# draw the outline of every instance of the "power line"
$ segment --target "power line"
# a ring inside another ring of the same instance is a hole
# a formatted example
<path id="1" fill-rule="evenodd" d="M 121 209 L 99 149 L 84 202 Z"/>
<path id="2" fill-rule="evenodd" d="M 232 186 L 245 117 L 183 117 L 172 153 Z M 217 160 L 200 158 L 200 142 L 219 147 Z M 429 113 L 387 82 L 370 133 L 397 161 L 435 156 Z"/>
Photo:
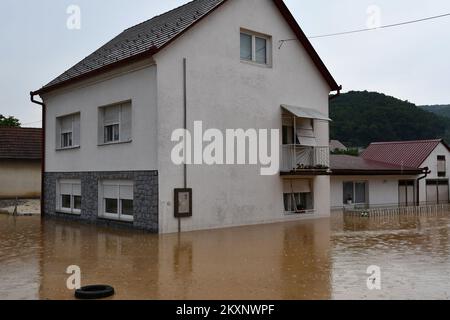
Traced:
<path id="1" fill-rule="evenodd" d="M 427 21 L 441 18 L 450 16 L 450 12 L 445 14 L 419 19 L 404 22 L 386 25 L 374 28 L 370 28 L 360 29 L 342 32 L 326 34 L 307 37 L 310 39 L 313 39 L 329 37 L 345 35 L 364 32 L 395 27 L 412 24 Z M 295 41 L 299 39 L 286 39 L 284 40 L 280 40 L 280 48 L 281 48 L 284 42 L 291 41 Z"/>
<path id="2" fill-rule="evenodd" d="M 32 122 L 21 124 L 23 126 L 31 125 L 32 124 L 40 123 L 43 121 L 41 120 L 33 122 Z"/>

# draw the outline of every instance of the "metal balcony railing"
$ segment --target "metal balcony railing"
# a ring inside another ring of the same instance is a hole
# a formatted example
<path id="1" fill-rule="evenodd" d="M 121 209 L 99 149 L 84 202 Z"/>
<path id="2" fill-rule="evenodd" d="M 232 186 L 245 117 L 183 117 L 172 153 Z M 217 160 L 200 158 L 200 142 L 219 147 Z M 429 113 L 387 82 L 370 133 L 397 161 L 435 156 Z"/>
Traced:
<path id="1" fill-rule="evenodd" d="M 327 170 L 330 166 L 330 154 L 329 147 L 309 147 L 297 145 L 283 145 L 282 148 L 281 171 L 284 172 L 288 172 L 310 170 Z"/>

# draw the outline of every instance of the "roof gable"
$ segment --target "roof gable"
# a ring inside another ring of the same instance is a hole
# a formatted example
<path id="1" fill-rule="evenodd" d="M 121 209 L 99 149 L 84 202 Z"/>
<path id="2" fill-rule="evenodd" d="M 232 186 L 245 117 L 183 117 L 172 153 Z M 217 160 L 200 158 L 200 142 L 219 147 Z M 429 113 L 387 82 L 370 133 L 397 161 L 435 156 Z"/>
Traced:
<path id="1" fill-rule="evenodd" d="M 367 160 L 372 160 L 387 163 L 406 166 L 408 167 L 419 168 L 440 143 L 442 143 L 448 148 L 441 138 L 436 140 L 408 141 L 372 143 L 363 153 L 361 157 Z"/>
<path id="2" fill-rule="evenodd" d="M 176 39 L 213 11 L 229 0 L 194 0 L 184 5 L 162 14 L 135 26 L 127 29 L 99 49 L 34 93 L 41 94 L 60 88 L 72 82 L 83 80 L 101 73 L 109 71 L 121 65 L 148 58 L 157 53 Z M 332 91 L 340 90 L 340 88 L 299 26 L 287 7 L 282 0 L 273 0 L 275 4 L 299 40 L 330 87 Z"/>

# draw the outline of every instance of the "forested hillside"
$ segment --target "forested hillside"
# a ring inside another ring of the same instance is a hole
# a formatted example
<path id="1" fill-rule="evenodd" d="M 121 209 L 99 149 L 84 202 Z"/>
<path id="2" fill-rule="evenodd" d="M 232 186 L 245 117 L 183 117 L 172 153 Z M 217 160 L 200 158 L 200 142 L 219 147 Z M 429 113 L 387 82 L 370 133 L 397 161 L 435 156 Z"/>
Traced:
<path id="1" fill-rule="evenodd" d="M 427 106 L 420 106 L 420 108 L 426 111 L 434 113 L 437 115 L 442 116 L 449 118 L 450 118 L 450 105 L 431 105 Z"/>
<path id="2" fill-rule="evenodd" d="M 331 139 L 336 139 L 350 147 L 366 147 L 369 143 L 379 141 L 410 140 L 443 138 L 445 139 L 450 136 L 450 118 L 446 118 L 427 111 L 407 101 L 403 101 L 393 97 L 378 93 L 365 91 L 359 92 L 353 91 L 342 95 L 330 101 L 330 115 L 333 121 L 331 123 Z"/>

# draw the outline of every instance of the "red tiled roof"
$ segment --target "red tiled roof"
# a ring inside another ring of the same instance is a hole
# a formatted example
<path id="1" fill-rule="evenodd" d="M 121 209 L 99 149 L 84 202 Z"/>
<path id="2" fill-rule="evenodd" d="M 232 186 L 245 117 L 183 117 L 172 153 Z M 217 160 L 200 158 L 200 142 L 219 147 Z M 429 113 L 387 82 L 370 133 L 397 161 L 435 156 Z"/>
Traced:
<path id="1" fill-rule="evenodd" d="M 333 174 L 338 175 L 343 173 L 359 175 L 367 173 L 392 174 L 418 174 L 422 171 L 416 168 L 415 168 L 392 164 L 369 160 L 364 159 L 364 158 L 346 155 L 331 155 L 330 160 L 330 167 Z"/>
<path id="2" fill-rule="evenodd" d="M 20 128 L 0 127 L 0 159 L 15 159 L 38 160 L 42 158 L 41 151 L 42 129 L 36 128 Z"/>
<path id="3" fill-rule="evenodd" d="M 383 142 L 372 143 L 362 154 L 361 157 L 367 160 L 371 160 L 408 167 L 419 168 L 437 146 L 442 143 L 448 147 L 441 138 L 435 140 L 409 141 Z"/>

